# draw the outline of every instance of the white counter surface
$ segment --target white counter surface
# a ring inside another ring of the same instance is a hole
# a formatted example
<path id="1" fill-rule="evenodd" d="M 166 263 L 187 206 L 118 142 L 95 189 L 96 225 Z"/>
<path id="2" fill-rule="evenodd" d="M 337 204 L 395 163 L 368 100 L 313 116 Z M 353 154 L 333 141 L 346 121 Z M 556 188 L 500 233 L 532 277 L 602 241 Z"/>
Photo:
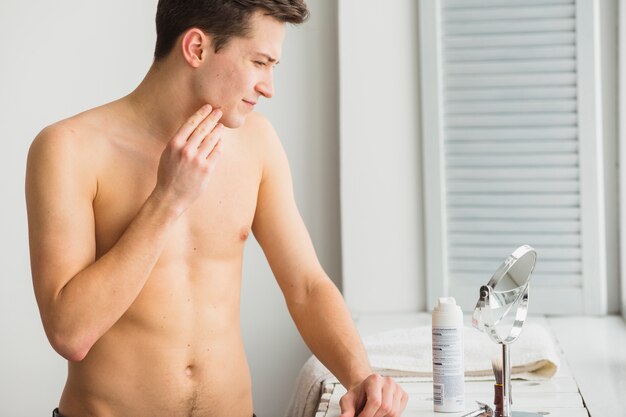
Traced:
<path id="1" fill-rule="evenodd" d="M 551 317 L 535 316 L 528 319 L 543 324 L 552 331 L 561 354 L 561 365 L 556 375 L 548 381 L 513 381 L 514 410 L 536 412 L 553 417 L 617 417 L 626 416 L 626 322 L 619 316 L 593 317 Z M 458 417 L 476 408 L 474 401 L 478 400 L 489 404 L 493 402 L 493 381 L 466 381 L 466 411 L 459 413 L 433 413 L 432 408 L 432 382 L 413 378 L 403 378 L 398 380 L 411 397 L 403 417 Z M 357 326 L 363 336 L 391 329 L 430 324 L 431 316 L 425 312 L 420 314 L 366 315 L 356 317 Z M 327 384 L 317 417 L 340 417 L 339 400 L 346 390 L 339 384 Z M 466 323 L 470 323 L 470 318 L 466 316 Z"/>

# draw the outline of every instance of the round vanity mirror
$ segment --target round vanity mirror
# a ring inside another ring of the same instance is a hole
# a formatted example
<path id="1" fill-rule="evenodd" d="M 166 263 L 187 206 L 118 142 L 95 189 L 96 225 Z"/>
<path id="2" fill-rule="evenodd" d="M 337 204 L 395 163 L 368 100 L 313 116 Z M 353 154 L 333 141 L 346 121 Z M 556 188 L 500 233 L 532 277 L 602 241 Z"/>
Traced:
<path id="1" fill-rule="evenodd" d="M 536 261 L 536 251 L 528 245 L 524 245 L 515 250 L 496 271 L 487 284 L 480 288 L 480 296 L 473 315 L 473 325 L 478 329 L 487 333 L 495 343 L 508 344 L 514 342 L 519 336 L 527 314 L 529 287 L 529 283 Z"/>

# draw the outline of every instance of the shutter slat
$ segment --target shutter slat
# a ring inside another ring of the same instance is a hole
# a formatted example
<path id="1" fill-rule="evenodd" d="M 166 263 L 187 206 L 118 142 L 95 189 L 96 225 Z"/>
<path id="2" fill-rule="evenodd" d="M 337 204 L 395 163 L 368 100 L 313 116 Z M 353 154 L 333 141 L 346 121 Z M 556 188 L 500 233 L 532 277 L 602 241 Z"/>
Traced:
<path id="1" fill-rule="evenodd" d="M 500 246 L 473 246 L 469 245 L 465 246 L 456 245 L 450 247 L 449 254 L 451 258 L 460 259 L 493 259 L 497 266 L 511 252 L 516 248 L 504 248 Z M 579 260 L 582 254 L 581 248 L 567 248 L 544 246 L 536 246 L 535 248 L 539 254 L 541 261 L 546 260 Z"/>
<path id="2" fill-rule="evenodd" d="M 519 47 L 499 48 L 479 48 L 457 49 L 447 50 L 444 54 L 444 60 L 447 62 L 473 61 L 496 60 L 530 60 L 543 58 L 544 59 L 559 59 L 574 58 L 576 54 L 575 46 L 569 46 L 555 45 L 553 46 L 547 46 L 528 48 Z"/>
<path id="3" fill-rule="evenodd" d="M 537 60 L 506 62 L 467 62 L 451 63 L 446 66 L 446 75 L 465 74 L 517 74 L 538 73 L 561 72 L 574 72 L 576 63 L 574 59 L 555 59 L 551 60 Z"/>
<path id="4" fill-rule="evenodd" d="M 575 100 L 572 99 L 568 100 L 536 100 L 500 101 L 496 100 L 488 101 L 475 101 L 451 102 L 446 105 L 446 115 L 471 114 L 481 114 L 514 113 L 518 114 L 543 112 L 544 113 L 574 113 L 577 109 L 577 104 Z"/>
<path id="5" fill-rule="evenodd" d="M 512 88 L 527 87 L 550 86 L 571 86 L 576 84 L 576 74 L 572 73 L 548 73 L 544 74 L 538 74 L 492 75 L 480 76 L 476 75 L 464 76 L 451 76 L 447 77 L 446 88 L 451 89 L 475 89 L 484 87 L 491 88 Z"/>
<path id="6" fill-rule="evenodd" d="M 508 155 L 493 157 L 488 155 L 484 156 L 466 155 L 468 156 L 450 156 L 446 158 L 448 167 L 476 167 L 480 168 L 489 167 L 539 167 L 548 165 L 551 166 L 577 166 L 579 158 L 577 154 L 565 154 L 547 155 L 537 154 L 532 156 L 526 155 Z"/>
<path id="7" fill-rule="evenodd" d="M 545 6 L 543 5 L 564 4 L 573 4 L 573 0 L 447 0 L 441 3 L 444 9 L 457 9 L 493 7 L 527 6 L 534 5 Z"/>
<path id="8" fill-rule="evenodd" d="M 577 138 L 577 127 L 547 127 L 539 128 L 525 127 L 527 128 L 507 129 L 468 128 L 462 129 L 445 129 L 445 135 L 448 140 L 466 141 L 485 140 L 508 140 L 517 141 L 545 139 L 570 140 Z"/>
<path id="9" fill-rule="evenodd" d="M 580 219 L 580 209 L 576 207 L 572 208 L 534 208 L 536 207 L 524 208 L 511 207 L 505 208 L 473 208 L 469 207 L 455 208 L 449 208 L 449 219 L 453 220 L 468 219 L 486 219 L 509 220 L 513 221 L 520 220 L 529 220 L 536 219 L 549 220 L 553 219 L 576 220 Z"/>
<path id="10" fill-rule="evenodd" d="M 449 89 L 445 94 L 445 98 L 446 102 L 464 101 L 473 100 L 514 100 L 537 99 L 576 99 L 576 86 L 550 86 L 543 88 L 498 88 L 465 90 L 459 89 Z"/>
<path id="11" fill-rule="evenodd" d="M 543 194 L 529 193 L 525 194 L 515 193 L 497 196 L 487 194 L 473 193 L 469 194 L 465 193 L 448 193 L 446 197 L 449 207 L 456 207 L 466 206 L 471 207 L 517 207 L 521 205 L 531 207 L 575 207 L 580 205 L 580 198 L 579 194 Z"/>
<path id="12" fill-rule="evenodd" d="M 576 126 L 577 122 L 577 117 L 576 113 L 564 114 L 556 113 L 550 114 L 534 114 L 506 115 L 473 115 L 469 116 L 463 115 L 451 115 L 446 118 L 446 127 L 451 128 L 474 127 L 503 127 L 507 126 L 516 127 L 558 126 Z"/>
<path id="13" fill-rule="evenodd" d="M 493 273 L 502 261 L 503 260 L 494 258 L 489 260 L 452 260 L 450 263 L 450 271 L 453 273 L 457 272 L 462 273 L 466 271 L 469 272 L 482 272 L 486 274 Z M 558 261 L 554 261 L 547 259 L 542 259 L 542 262 L 538 263 L 535 268 L 535 273 L 552 273 L 556 272 L 569 273 L 581 273 L 582 269 L 580 260 Z"/>
<path id="14" fill-rule="evenodd" d="M 452 142 L 448 141 L 446 144 L 446 153 L 451 156 L 476 154 L 483 155 L 488 154 L 492 155 L 505 154 L 533 154 L 540 153 L 544 154 L 551 153 L 576 153 L 578 150 L 578 143 L 574 141 L 526 141 L 522 143 L 516 142 L 489 141 L 457 142 Z"/>
<path id="15" fill-rule="evenodd" d="M 444 36 L 482 34 L 494 34 L 517 33 L 539 32 L 562 31 L 573 31 L 575 28 L 575 18 L 557 18 L 555 19 L 524 19 L 512 21 L 500 21 L 496 20 L 492 21 L 472 22 L 448 22 L 443 29 Z"/>
<path id="16" fill-rule="evenodd" d="M 510 168 L 506 167 L 504 168 L 479 169 L 473 168 L 469 169 L 459 168 L 452 168 L 447 171 L 447 176 L 449 180 L 464 179 L 477 179 L 490 180 L 496 178 L 504 181 L 509 180 L 514 180 L 522 178 L 529 180 L 532 179 L 544 180 L 565 179 L 578 179 L 578 167 L 568 168 L 535 168 L 531 170 L 524 168 Z"/>
<path id="17" fill-rule="evenodd" d="M 508 233 L 526 233 L 530 232 L 543 234 L 556 233 L 580 233 L 580 221 L 564 221 L 566 220 L 552 221 L 528 220 L 511 222 L 503 221 L 490 221 L 482 220 L 467 220 L 463 221 L 459 220 L 449 220 L 448 225 L 450 232 L 456 233 L 469 232 L 501 234 Z"/>
<path id="18" fill-rule="evenodd" d="M 457 180 L 448 182 L 448 193 L 460 192 L 469 193 L 477 192 L 486 193 L 507 193 L 514 192 L 563 193 L 575 193 L 580 191 L 579 181 L 529 181 L 511 180 L 507 181 L 495 180 Z"/>
<path id="19" fill-rule="evenodd" d="M 470 233 L 450 233 L 449 238 L 456 244 L 493 245 L 499 245 L 514 249 L 523 244 L 529 244 L 535 246 L 555 246 L 563 248 L 569 247 L 580 248 L 581 241 L 579 233 L 547 234 L 522 233 L 518 233 L 514 236 L 510 234 Z"/>
<path id="20" fill-rule="evenodd" d="M 570 18 L 575 16 L 575 6 L 570 3 L 565 5 L 553 5 L 529 7 L 499 7 L 475 9 L 471 8 L 467 9 L 448 9 L 442 16 L 445 23 L 457 21 L 461 21 L 465 22 L 470 21 L 509 20 L 535 19 L 556 18 Z"/>
<path id="21" fill-rule="evenodd" d="M 546 33 L 509 34 L 499 35 L 489 35 L 459 36 L 449 36 L 444 38 L 444 45 L 448 48 L 483 48 L 519 46 L 524 46 L 528 47 L 537 46 L 573 45 L 575 42 L 575 34 L 570 32 L 550 32 Z"/>

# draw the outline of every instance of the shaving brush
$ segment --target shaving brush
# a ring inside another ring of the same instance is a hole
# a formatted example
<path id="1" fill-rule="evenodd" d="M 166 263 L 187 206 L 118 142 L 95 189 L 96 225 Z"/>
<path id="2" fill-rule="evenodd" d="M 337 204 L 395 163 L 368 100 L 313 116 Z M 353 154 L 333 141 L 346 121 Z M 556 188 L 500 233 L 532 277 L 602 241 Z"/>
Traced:
<path id="1" fill-rule="evenodd" d="M 497 357 L 492 358 L 492 367 L 494 375 L 496 382 L 494 386 L 494 417 L 509 417 L 504 415 L 504 391 L 502 371 L 503 366 L 501 357 L 497 356 Z"/>

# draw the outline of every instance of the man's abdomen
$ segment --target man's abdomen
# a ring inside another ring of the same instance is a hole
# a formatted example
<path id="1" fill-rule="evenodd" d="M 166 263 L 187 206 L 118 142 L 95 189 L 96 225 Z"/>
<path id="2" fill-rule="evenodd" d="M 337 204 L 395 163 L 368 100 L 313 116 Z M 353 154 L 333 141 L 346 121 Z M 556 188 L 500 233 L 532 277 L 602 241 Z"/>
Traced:
<path id="1" fill-rule="evenodd" d="M 247 417 L 253 414 L 250 376 L 240 331 L 239 316 L 240 273 L 236 273 L 237 266 L 213 264 L 213 268 L 193 274 L 179 273 L 173 276 L 170 268 L 155 269 L 144 289 L 126 314 L 95 344 L 81 363 L 70 363 L 67 382 L 60 404 L 61 413 L 67 417 L 90 415 L 101 417 L 126 417 L 130 416 L 207 417 L 220 416 Z"/>

